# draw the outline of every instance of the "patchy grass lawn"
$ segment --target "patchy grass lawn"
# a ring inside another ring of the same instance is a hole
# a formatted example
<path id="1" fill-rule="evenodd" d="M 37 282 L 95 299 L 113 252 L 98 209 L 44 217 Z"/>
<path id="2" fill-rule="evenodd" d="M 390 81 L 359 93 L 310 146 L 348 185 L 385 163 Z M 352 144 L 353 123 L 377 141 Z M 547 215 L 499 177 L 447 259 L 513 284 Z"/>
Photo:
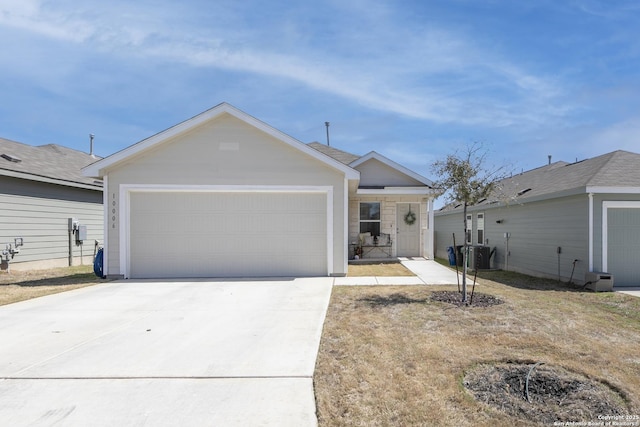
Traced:
<path id="1" fill-rule="evenodd" d="M 640 416 L 640 298 L 622 294 L 584 292 L 551 280 L 539 279 L 508 272 L 482 272 L 475 292 L 497 297 L 505 303 L 486 307 L 459 307 L 431 299 L 432 292 L 457 291 L 457 287 L 441 286 L 335 287 L 325 322 L 314 379 L 319 424 L 323 426 L 346 425 L 363 426 L 419 425 L 438 426 L 516 426 L 547 425 L 542 420 L 514 416 L 476 400 L 464 386 L 465 375 L 480 366 L 517 361 L 533 366 L 536 362 L 545 362 L 541 369 L 573 372 L 606 385 L 618 393 L 620 403 L 631 417 Z M 592 413 L 574 421 L 599 422 L 596 415 Z M 497 388 L 507 389 L 510 385 L 497 383 Z"/>
<path id="2" fill-rule="evenodd" d="M 395 263 L 364 264 L 348 264 L 348 272 L 347 276 L 352 277 L 368 277 L 372 276 L 385 277 L 408 276 L 416 276 L 414 274 L 400 263 Z"/>
<path id="3" fill-rule="evenodd" d="M 18 271 L 12 270 L 9 274 L 5 271 L 0 272 L 0 305 L 3 305 L 51 294 L 70 290 L 88 286 L 106 281 L 97 277 L 93 272 L 92 266 L 75 266 L 69 267 L 43 270 L 23 271 Z"/>

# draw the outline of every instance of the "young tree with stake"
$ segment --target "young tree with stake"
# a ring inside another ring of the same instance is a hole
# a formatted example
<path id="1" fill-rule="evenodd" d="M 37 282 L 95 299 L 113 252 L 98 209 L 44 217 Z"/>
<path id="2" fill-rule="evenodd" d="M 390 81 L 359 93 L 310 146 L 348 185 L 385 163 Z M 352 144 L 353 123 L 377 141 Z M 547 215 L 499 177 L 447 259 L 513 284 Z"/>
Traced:
<path id="1" fill-rule="evenodd" d="M 466 271 L 467 267 L 467 260 L 469 249 L 466 236 L 467 228 L 467 207 L 473 205 L 486 198 L 497 190 L 498 182 L 506 177 L 505 168 L 501 167 L 489 170 L 485 167 L 487 152 L 480 143 L 474 143 L 461 152 L 456 152 L 447 156 L 445 160 L 440 160 L 433 163 L 432 168 L 438 179 L 435 184 L 441 195 L 445 195 L 448 202 L 463 204 L 463 227 L 465 237 L 464 241 L 463 256 L 462 302 L 467 303 Z"/>

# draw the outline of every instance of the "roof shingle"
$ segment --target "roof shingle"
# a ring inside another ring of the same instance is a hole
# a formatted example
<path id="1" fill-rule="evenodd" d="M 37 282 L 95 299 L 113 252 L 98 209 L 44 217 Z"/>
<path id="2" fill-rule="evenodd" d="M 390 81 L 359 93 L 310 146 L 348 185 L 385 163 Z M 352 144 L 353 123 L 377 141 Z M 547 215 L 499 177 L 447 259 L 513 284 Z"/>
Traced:
<path id="1" fill-rule="evenodd" d="M 600 156 L 573 163 L 569 163 L 560 161 L 506 178 L 499 182 L 502 195 L 490 197 L 477 205 L 494 203 L 501 197 L 513 198 L 517 201 L 533 198 L 552 198 L 556 194 L 572 191 L 586 191 L 587 187 L 629 187 L 640 188 L 640 154 L 618 150 Z M 445 211 L 456 209 L 451 205 L 447 205 L 440 210 Z"/>
<path id="2" fill-rule="evenodd" d="M 335 159 L 339 161 L 344 164 L 348 165 L 361 157 L 357 155 L 341 150 L 332 147 L 318 142 L 312 142 L 307 145 Z"/>
<path id="3" fill-rule="evenodd" d="M 33 146 L 5 139 L 0 137 L 0 174 L 4 174 L 10 171 L 30 175 L 37 179 L 37 177 L 46 178 L 68 182 L 70 185 L 79 184 L 94 186 L 98 188 L 102 188 L 102 182 L 82 175 L 81 169 L 100 159 L 85 153 L 58 145 L 52 144 L 37 146 Z"/>

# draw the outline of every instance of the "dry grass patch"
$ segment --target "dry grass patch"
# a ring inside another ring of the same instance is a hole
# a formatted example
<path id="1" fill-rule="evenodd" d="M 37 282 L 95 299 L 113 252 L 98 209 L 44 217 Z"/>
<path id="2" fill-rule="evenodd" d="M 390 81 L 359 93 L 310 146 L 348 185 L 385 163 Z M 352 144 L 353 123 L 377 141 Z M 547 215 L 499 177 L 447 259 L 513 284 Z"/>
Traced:
<path id="1" fill-rule="evenodd" d="M 75 266 L 73 267 L 59 268 L 44 270 L 18 271 L 12 270 L 9 274 L 5 271 L 0 272 L 0 305 L 3 305 L 38 297 L 88 286 L 98 283 L 104 282 L 106 280 L 96 277 L 91 266 Z"/>
<path id="2" fill-rule="evenodd" d="M 348 272 L 347 276 L 352 277 L 369 277 L 373 276 L 384 277 L 407 276 L 415 276 L 415 274 L 409 270 L 400 263 L 380 263 L 376 264 L 348 264 Z"/>
<path id="3" fill-rule="evenodd" d="M 314 380 L 320 426 L 346 425 L 513 426 L 543 425 L 549 418 L 529 419 L 521 415 L 512 415 L 477 400 L 463 385 L 464 376 L 478 366 L 518 360 L 530 363 L 544 362 L 546 367 L 562 369 L 609 385 L 615 390 L 628 414 L 640 416 L 640 299 L 623 294 L 583 292 L 552 282 L 509 273 L 491 272 L 491 279 L 480 279 L 476 291 L 499 298 L 504 303 L 487 307 L 459 307 L 432 299 L 433 292 L 458 290 L 454 287 L 399 286 L 379 287 L 335 287 L 324 328 Z M 574 421 L 599 421 L 589 418 Z"/>

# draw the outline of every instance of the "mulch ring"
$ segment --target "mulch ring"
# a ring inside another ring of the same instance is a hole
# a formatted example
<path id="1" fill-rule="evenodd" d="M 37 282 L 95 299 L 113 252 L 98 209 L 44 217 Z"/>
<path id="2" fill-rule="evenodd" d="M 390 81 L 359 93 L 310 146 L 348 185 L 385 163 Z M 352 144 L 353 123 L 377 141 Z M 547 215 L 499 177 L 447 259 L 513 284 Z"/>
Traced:
<path id="1" fill-rule="evenodd" d="M 628 409 L 622 396 L 611 387 L 602 382 L 588 378 L 578 373 L 572 372 L 560 367 L 528 362 L 505 362 L 496 364 L 480 364 L 465 375 L 463 384 L 477 400 L 517 418 L 548 425 L 558 422 L 597 422 L 600 416 L 614 416 L 628 414 Z M 527 388 L 527 375 L 529 378 Z"/>
<path id="2" fill-rule="evenodd" d="M 463 303 L 462 300 L 462 294 L 455 291 L 437 291 L 431 293 L 431 300 L 441 302 L 452 304 L 461 307 L 467 306 L 474 307 L 488 307 L 504 303 L 505 302 L 494 296 L 476 292 L 472 296 L 469 291 L 467 295 L 467 301 Z"/>

